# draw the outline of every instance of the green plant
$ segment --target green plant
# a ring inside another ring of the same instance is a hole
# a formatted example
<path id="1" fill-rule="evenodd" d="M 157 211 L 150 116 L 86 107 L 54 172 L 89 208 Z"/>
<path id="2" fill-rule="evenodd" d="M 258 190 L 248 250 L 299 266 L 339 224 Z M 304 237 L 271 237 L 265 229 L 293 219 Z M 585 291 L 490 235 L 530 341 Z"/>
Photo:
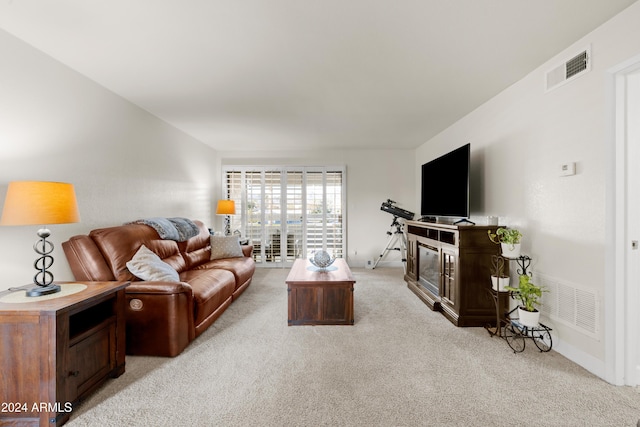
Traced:
<path id="1" fill-rule="evenodd" d="M 510 249 L 513 250 L 515 244 L 519 244 L 522 237 L 522 233 L 517 229 L 513 228 L 509 229 L 505 228 L 498 228 L 495 233 L 491 233 L 491 229 L 487 231 L 489 237 L 491 241 L 497 244 L 503 243 L 508 244 Z"/>
<path id="2" fill-rule="evenodd" d="M 538 311 L 536 307 L 540 305 L 540 299 L 545 291 L 542 287 L 534 284 L 531 280 L 530 276 L 526 275 L 519 275 L 519 284 L 517 288 L 509 286 L 505 287 L 505 290 L 512 291 L 521 302 L 520 308 L 532 312 Z"/>

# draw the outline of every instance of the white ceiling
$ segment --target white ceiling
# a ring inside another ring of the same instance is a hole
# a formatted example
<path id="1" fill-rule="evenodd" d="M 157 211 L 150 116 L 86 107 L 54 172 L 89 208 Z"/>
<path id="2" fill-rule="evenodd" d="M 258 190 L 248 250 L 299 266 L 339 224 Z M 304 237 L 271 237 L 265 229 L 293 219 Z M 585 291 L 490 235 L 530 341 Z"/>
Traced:
<path id="1" fill-rule="evenodd" d="M 139 106 L 215 148 L 223 150 L 246 150 L 349 147 L 354 148 L 413 148 L 420 145 L 631 4 L 634 0 L 209 0 L 0 0 L 0 27 Z"/>

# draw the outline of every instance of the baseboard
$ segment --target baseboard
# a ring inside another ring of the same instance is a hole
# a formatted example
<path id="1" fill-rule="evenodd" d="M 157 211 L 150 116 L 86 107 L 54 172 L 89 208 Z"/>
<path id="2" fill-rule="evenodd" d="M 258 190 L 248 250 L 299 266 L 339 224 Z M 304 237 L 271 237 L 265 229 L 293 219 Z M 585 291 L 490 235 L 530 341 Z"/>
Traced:
<path id="1" fill-rule="evenodd" d="M 403 267 L 403 263 L 400 261 L 380 261 L 376 267 L 377 268 Z M 365 261 L 364 266 L 364 267 L 368 269 L 372 269 L 376 261 L 374 258 L 373 260 L 369 260 Z"/>
<path id="2" fill-rule="evenodd" d="M 606 376 L 605 362 L 570 345 L 554 337 L 553 348 L 555 351 L 602 379 L 608 382 Z"/>

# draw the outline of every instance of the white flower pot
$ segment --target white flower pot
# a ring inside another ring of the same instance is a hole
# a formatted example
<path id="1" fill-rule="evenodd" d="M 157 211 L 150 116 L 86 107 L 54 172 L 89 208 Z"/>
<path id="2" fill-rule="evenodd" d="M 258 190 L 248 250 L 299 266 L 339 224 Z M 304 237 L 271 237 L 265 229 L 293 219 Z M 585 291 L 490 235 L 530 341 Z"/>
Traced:
<path id="1" fill-rule="evenodd" d="M 511 244 L 501 243 L 501 248 L 502 256 L 506 258 L 512 259 L 516 259 L 520 257 L 521 251 L 521 245 L 520 243 L 516 244 Z"/>
<path id="2" fill-rule="evenodd" d="M 532 312 L 525 310 L 518 306 L 519 323 L 524 326 L 531 327 L 537 327 L 539 324 L 540 312 L 536 310 L 536 311 Z"/>
<path id="3" fill-rule="evenodd" d="M 492 284 L 492 288 L 497 291 L 501 292 L 505 290 L 504 288 L 510 284 L 510 277 L 500 277 L 492 275 L 491 278 Z"/>

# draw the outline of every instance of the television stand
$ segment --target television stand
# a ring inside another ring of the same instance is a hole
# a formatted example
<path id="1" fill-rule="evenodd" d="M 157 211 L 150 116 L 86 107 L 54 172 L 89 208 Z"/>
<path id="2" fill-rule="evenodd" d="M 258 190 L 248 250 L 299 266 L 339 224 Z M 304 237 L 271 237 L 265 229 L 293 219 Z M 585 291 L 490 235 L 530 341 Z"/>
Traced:
<path id="1" fill-rule="evenodd" d="M 493 301 L 487 297 L 487 292 L 491 290 L 492 258 L 496 252 L 496 245 L 487 237 L 487 231 L 494 233 L 499 226 L 436 224 L 414 221 L 406 221 L 407 243 L 407 258 L 405 278 L 408 287 L 432 310 L 439 311 L 456 326 L 467 327 L 481 327 L 487 325 L 496 326 L 496 309 Z M 505 308 L 508 304 L 506 293 L 500 297 L 506 299 L 500 303 Z"/>

